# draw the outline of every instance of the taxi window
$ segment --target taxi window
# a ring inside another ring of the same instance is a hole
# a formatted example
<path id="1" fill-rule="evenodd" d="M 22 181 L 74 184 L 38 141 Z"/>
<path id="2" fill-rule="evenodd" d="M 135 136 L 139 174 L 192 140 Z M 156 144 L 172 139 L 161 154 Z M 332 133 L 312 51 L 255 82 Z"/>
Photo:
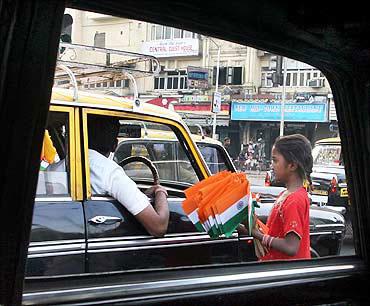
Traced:
<path id="1" fill-rule="evenodd" d="M 206 144 L 200 143 L 197 144 L 206 162 L 212 174 L 214 174 L 224 170 L 229 170 L 226 163 L 225 158 L 220 149 L 214 146 Z"/>
<path id="2" fill-rule="evenodd" d="M 314 164 L 319 165 L 333 166 L 337 166 L 342 164 L 341 159 L 341 146 L 339 145 L 318 145 L 316 146 L 315 146 L 312 152 Z"/>
<path id="3" fill-rule="evenodd" d="M 115 162 L 119 164 L 126 158 L 132 156 L 142 156 L 148 158 L 154 165 L 157 169 L 161 183 L 169 182 L 167 183 L 193 184 L 199 180 L 189 159 L 185 153 L 180 156 L 177 151 L 177 147 L 182 147 L 179 143 L 177 136 L 171 128 L 165 124 L 134 120 L 123 119 L 117 118 L 120 124 L 117 140 L 117 146 L 111 157 Z M 147 166 L 140 162 L 132 162 L 123 166 L 126 174 L 134 180 L 139 180 L 152 181 L 153 179 L 151 171 Z"/>
<path id="4" fill-rule="evenodd" d="M 177 181 L 176 170 L 176 158 L 174 154 L 174 141 L 168 142 L 162 140 L 148 139 L 140 139 L 133 141 L 121 141 L 114 155 L 114 160 L 119 163 L 125 158 L 131 156 L 142 156 L 147 158 L 153 162 L 157 169 L 161 180 L 173 181 Z M 133 178 L 145 178 L 147 179 L 153 177 L 147 166 L 140 162 L 134 162 L 124 166 L 125 173 Z M 125 154 L 125 152 L 130 152 L 130 155 Z"/>
<path id="5" fill-rule="evenodd" d="M 68 128 L 69 124 L 68 119 L 68 114 L 60 112 L 50 112 L 48 120 L 48 124 L 45 130 L 42 150 L 40 158 L 40 167 L 36 195 L 38 197 L 63 196 L 70 195 L 69 182 L 69 173 L 68 148 L 68 136 L 69 132 Z"/>

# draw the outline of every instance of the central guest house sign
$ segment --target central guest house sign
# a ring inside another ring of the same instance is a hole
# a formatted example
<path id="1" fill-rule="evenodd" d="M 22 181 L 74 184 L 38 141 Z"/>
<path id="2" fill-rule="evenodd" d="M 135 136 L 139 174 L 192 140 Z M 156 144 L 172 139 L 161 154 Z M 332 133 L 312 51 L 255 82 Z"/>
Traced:
<path id="1" fill-rule="evenodd" d="M 160 58 L 167 57 L 195 56 L 199 56 L 199 40 L 191 38 L 178 38 L 180 39 L 163 40 L 159 40 L 144 42 L 142 46 L 142 53 Z"/>

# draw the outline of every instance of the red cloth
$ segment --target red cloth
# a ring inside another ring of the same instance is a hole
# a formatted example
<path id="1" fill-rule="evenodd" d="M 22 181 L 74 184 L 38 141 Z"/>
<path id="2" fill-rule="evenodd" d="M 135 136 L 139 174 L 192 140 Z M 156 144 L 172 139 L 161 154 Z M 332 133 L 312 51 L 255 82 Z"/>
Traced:
<path id="1" fill-rule="evenodd" d="M 284 202 L 279 205 L 275 204 L 268 219 L 267 224 L 269 230 L 268 234 L 273 237 L 284 238 L 288 233 L 293 232 L 297 234 L 300 238 L 300 245 L 299 250 L 295 256 L 290 256 L 276 250 L 272 249 L 263 257 L 259 260 L 276 260 L 309 259 L 311 258 L 310 251 L 310 243 L 309 210 L 310 205 L 307 193 L 303 186 L 293 193 L 287 196 Z"/>

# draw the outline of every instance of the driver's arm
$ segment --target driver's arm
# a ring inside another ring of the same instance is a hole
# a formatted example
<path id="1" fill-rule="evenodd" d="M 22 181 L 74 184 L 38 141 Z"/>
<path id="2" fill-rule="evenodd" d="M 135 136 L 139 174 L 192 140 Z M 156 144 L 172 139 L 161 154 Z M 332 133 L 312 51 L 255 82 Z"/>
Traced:
<path id="1" fill-rule="evenodd" d="M 142 211 L 135 216 L 136 218 L 145 228 L 152 236 L 158 237 L 162 237 L 167 231 L 168 224 L 169 218 L 169 212 L 167 198 L 167 194 L 163 187 L 159 186 L 154 190 L 155 196 L 155 206 L 149 205 Z"/>
<path id="2" fill-rule="evenodd" d="M 109 194 L 116 199 L 142 224 L 149 234 L 157 237 L 161 237 L 166 233 L 168 224 L 169 215 L 167 199 L 167 193 L 163 187 L 158 185 L 153 187 L 152 191 L 155 195 L 155 201 L 154 208 L 150 203 L 148 197 L 140 191 L 135 182 L 124 173 L 123 169 L 119 167 L 115 167 L 114 171 L 109 174 L 106 190 L 109 190 Z"/>

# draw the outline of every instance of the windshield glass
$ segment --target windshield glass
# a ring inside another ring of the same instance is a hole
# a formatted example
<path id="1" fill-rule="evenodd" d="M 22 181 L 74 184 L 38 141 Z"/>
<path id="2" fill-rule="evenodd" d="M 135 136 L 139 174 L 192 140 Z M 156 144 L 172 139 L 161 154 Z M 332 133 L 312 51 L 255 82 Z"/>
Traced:
<path id="1" fill-rule="evenodd" d="M 342 165 L 341 152 L 341 147 L 338 143 L 338 145 L 318 145 L 314 147 L 312 151 L 313 159 L 315 165 L 336 166 Z"/>
<path id="2" fill-rule="evenodd" d="M 152 161 L 154 165 L 158 170 L 161 181 L 166 181 L 171 183 L 192 184 L 197 182 L 198 178 L 192 165 L 188 157 L 180 143 L 175 133 L 167 126 L 163 124 L 146 122 L 135 120 L 120 120 L 121 125 L 117 148 L 114 154 L 114 160 L 119 163 L 129 156 L 142 156 L 147 158 Z M 152 175 L 148 167 L 139 162 L 135 162 L 126 165 L 124 169 L 127 175 L 135 179 L 152 179 Z"/>

